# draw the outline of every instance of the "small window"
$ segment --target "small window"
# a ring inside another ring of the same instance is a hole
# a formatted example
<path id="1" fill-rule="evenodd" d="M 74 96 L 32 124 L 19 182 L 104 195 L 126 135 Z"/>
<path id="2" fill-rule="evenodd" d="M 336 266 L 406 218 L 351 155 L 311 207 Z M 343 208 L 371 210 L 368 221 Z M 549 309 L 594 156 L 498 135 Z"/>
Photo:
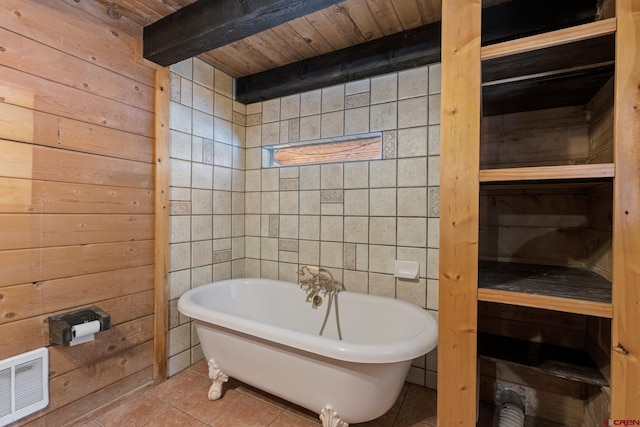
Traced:
<path id="1" fill-rule="evenodd" d="M 308 141 L 263 147 L 263 167 L 278 167 L 313 164 L 346 162 L 382 159 L 382 132 L 373 133 Z"/>

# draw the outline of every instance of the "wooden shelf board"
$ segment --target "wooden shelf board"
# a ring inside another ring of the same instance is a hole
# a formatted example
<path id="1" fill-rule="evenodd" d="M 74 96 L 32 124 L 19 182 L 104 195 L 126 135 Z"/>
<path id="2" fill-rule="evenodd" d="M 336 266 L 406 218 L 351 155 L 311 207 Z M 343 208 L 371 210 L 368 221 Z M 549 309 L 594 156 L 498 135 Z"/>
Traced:
<path id="1" fill-rule="evenodd" d="M 541 34 L 486 46 L 481 49 L 481 59 L 486 60 L 541 49 L 598 37 L 610 34 L 615 33 L 616 29 L 616 17 L 607 19 Z"/>
<path id="2" fill-rule="evenodd" d="M 493 169 L 488 169 L 480 170 L 479 175 L 480 182 L 531 181 L 559 180 L 588 179 L 604 179 L 613 178 L 615 173 L 615 168 L 613 163 L 605 163 L 601 164 L 567 165 L 515 168 Z"/>
<path id="3" fill-rule="evenodd" d="M 567 379 L 600 386 L 609 386 L 608 382 L 584 350 L 568 348 L 555 345 L 524 340 L 484 333 L 478 333 L 478 356 L 494 361 L 527 367 L 541 373 Z"/>
<path id="4" fill-rule="evenodd" d="M 484 301 L 539 308 L 606 318 L 612 318 L 611 289 L 611 283 L 597 274 L 581 269 L 568 267 L 544 266 L 516 263 L 494 262 L 480 261 L 479 266 L 479 280 L 478 299 Z"/>

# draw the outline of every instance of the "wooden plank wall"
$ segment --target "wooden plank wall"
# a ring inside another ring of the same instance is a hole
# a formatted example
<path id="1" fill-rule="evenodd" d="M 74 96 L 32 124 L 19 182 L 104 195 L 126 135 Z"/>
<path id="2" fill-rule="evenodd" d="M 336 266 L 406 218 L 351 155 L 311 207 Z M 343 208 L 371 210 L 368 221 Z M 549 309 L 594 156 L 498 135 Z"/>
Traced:
<path id="1" fill-rule="evenodd" d="M 154 128 L 155 66 L 136 59 L 139 41 L 79 14 L 69 1 L 2 0 L 0 8 L 0 360 L 49 344 L 47 317 L 95 304 L 111 315 L 112 329 L 97 334 L 95 341 L 75 347 L 50 346 L 50 406 L 19 422 L 23 425 L 61 425 L 153 382 L 154 266 Z"/>
<path id="2" fill-rule="evenodd" d="M 640 107 L 640 57 L 629 52 L 636 52 L 640 42 L 640 1 L 616 0 L 617 25 L 616 44 L 615 110 L 613 126 L 614 132 L 614 157 L 616 164 L 616 175 L 614 181 L 613 234 L 613 300 L 614 318 L 612 324 L 612 336 L 611 383 L 612 388 L 611 419 L 640 419 L 640 351 L 640 335 L 637 328 L 640 323 L 640 257 L 640 173 Z"/>
<path id="3" fill-rule="evenodd" d="M 441 110 L 441 174 L 439 287 L 438 416 L 438 427 L 475 425 L 477 388 L 476 371 L 477 328 L 478 230 L 479 158 L 481 89 L 480 48 L 481 3 L 471 0 L 450 0 L 442 3 L 442 87 Z"/>

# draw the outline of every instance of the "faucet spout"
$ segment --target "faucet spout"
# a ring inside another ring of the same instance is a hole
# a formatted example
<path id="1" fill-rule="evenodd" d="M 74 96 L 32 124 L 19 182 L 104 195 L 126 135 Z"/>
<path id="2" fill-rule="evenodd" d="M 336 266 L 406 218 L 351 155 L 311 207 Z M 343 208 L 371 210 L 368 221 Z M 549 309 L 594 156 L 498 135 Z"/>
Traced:
<path id="1" fill-rule="evenodd" d="M 306 302 L 310 303 L 311 302 L 313 301 L 314 296 L 318 293 L 319 289 L 316 287 L 312 287 L 306 298 Z"/>

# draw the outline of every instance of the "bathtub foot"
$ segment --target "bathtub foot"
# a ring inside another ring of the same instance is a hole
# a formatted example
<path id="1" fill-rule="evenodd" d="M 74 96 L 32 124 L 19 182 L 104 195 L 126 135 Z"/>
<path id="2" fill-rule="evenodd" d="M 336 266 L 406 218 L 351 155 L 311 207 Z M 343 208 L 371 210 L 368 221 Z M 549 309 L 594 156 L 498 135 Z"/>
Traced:
<path id="1" fill-rule="evenodd" d="M 332 407 L 327 405 L 321 410 L 319 417 L 322 422 L 322 427 L 348 427 L 349 424 L 341 420 L 336 411 L 334 411 Z"/>
<path id="2" fill-rule="evenodd" d="M 208 395 L 208 400 L 217 400 L 221 397 L 222 393 L 222 384 L 228 381 L 228 376 L 221 371 L 218 367 L 213 358 L 208 361 L 209 371 L 209 377 L 213 382 L 209 390 Z"/>

